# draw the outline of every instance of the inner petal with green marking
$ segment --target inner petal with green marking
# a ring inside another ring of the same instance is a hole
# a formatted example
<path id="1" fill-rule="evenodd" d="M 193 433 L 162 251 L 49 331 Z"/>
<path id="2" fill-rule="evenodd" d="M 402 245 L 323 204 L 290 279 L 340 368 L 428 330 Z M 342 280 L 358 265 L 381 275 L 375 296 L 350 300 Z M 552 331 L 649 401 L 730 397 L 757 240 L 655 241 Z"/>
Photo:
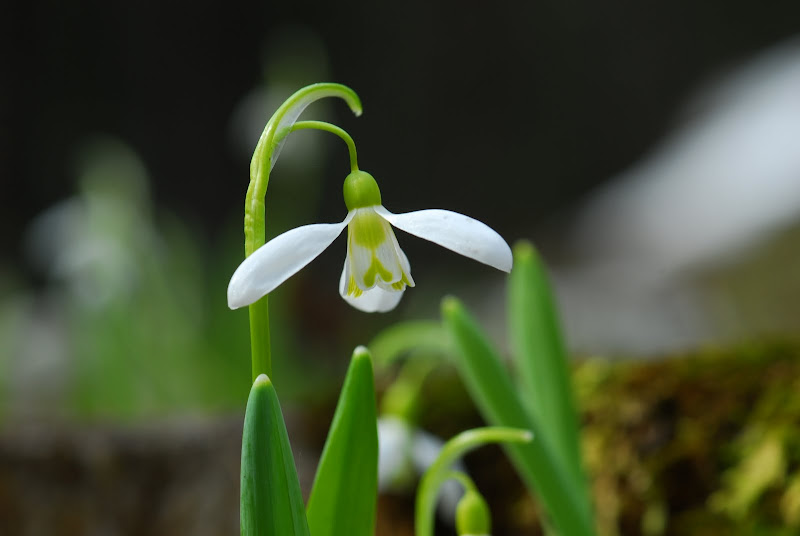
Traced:
<path id="1" fill-rule="evenodd" d="M 370 207 L 354 209 L 354 215 L 348 226 L 347 295 L 358 297 L 365 291 L 377 286 L 389 291 L 402 291 L 408 286 L 415 286 L 410 273 L 410 266 L 406 257 L 400 248 L 390 224 Z"/>

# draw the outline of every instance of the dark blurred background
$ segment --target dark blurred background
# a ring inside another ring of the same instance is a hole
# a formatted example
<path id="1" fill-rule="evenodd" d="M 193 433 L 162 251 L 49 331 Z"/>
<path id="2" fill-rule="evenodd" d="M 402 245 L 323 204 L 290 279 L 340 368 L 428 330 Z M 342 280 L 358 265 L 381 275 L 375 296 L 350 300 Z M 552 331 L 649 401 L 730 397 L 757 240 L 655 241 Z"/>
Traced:
<path id="1" fill-rule="evenodd" d="M 341 101 L 314 104 L 303 117 L 325 119 L 344 127 L 357 142 L 360 167 L 376 176 L 389 211 L 446 208 L 483 220 L 510 241 L 533 239 L 551 266 L 571 345 L 577 353 L 648 357 L 711 342 L 800 333 L 798 229 L 800 218 L 800 28 L 800 3 L 788 1 L 759 4 L 718 0 L 707 2 L 460 2 L 351 3 L 265 2 L 7 2 L 0 6 L 0 335 L 0 420 L 129 419 L 175 414 L 240 412 L 250 381 L 247 313 L 226 309 L 226 283 L 243 256 L 242 217 L 250 158 L 263 125 L 281 101 L 306 84 L 322 81 L 344 82 L 361 96 L 365 114 L 355 119 Z M 272 295 L 277 377 L 287 400 L 331 400 L 352 349 L 400 318 L 437 318 L 439 299 L 449 292 L 466 298 L 498 340 L 503 339 L 503 277 L 490 269 L 398 232 L 417 283 L 393 313 L 368 316 L 349 308 L 336 294 L 345 247 L 342 239 Z M 349 168 L 342 142 L 322 133 L 294 133 L 272 175 L 267 201 L 268 236 L 306 223 L 339 221 L 346 215 L 340 188 Z M 655 216 L 668 203 L 674 208 L 663 226 Z"/>
<path id="2" fill-rule="evenodd" d="M 87 137 L 106 134 L 126 142 L 147 165 L 155 203 L 169 208 L 212 241 L 240 215 L 249 159 L 231 143 L 232 116 L 253 89 L 280 82 L 281 97 L 303 84 L 324 79 L 348 84 L 361 95 L 366 112 L 362 118 L 351 117 L 343 104 L 330 103 L 332 117 L 353 134 L 364 167 L 381 180 L 388 208 L 398 211 L 437 206 L 459 210 L 491 223 L 511 241 L 525 235 L 567 204 L 631 165 L 667 133 L 682 105 L 697 87 L 796 33 L 800 7 L 789 1 L 758 8 L 747 2 L 672 2 L 640 3 L 544 2 L 480 4 L 406 3 L 402 6 L 340 3 L 193 3 L 191 8 L 174 3 L 8 2 L 3 8 L 2 156 L 3 202 L 2 252 L 13 269 L 25 272 L 22 228 L 44 209 L 75 192 L 74 152 Z M 340 218 L 339 180 L 346 174 L 346 154 L 335 140 L 325 140 L 332 150 L 320 168 L 325 199 L 315 219 Z M 253 121 L 264 124 L 272 109 Z M 271 196 L 273 204 L 291 201 Z"/>

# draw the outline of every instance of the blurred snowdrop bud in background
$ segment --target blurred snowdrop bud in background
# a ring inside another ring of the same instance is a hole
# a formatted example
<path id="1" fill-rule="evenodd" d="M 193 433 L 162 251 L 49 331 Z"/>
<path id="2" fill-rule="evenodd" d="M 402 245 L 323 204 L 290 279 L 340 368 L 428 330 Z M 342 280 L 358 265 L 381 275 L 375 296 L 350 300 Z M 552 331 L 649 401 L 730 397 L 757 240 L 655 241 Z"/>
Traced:
<path id="1" fill-rule="evenodd" d="M 379 451 L 379 464 L 378 469 L 379 489 L 383 491 L 403 492 L 411 490 L 417 478 L 412 457 L 412 447 L 414 432 L 413 427 L 404 420 L 393 417 L 381 417 L 378 421 Z"/>
<path id="2" fill-rule="evenodd" d="M 405 420 L 394 416 L 381 416 L 378 420 L 379 452 L 379 466 L 378 471 L 379 491 L 395 493 L 411 493 L 420 477 L 436 459 L 444 443 L 441 439 L 413 426 Z M 441 488 L 438 510 L 441 519 L 452 524 L 458 502 L 463 494 L 460 484 L 454 481 L 448 481 Z M 457 471 L 466 472 L 460 460 L 452 467 Z"/>
<path id="3" fill-rule="evenodd" d="M 86 144 L 78 155 L 78 175 L 80 179 L 80 194 L 57 204 L 43 213 L 32 223 L 28 235 L 28 246 L 32 260 L 42 272 L 57 281 L 65 283 L 75 298 L 87 306 L 100 307 L 114 297 L 131 291 L 146 257 L 150 255 L 157 241 L 151 223 L 146 171 L 140 160 L 126 145 L 110 139 L 100 139 Z"/>
<path id="4" fill-rule="evenodd" d="M 106 362 L 113 362 L 118 355 L 97 341 L 118 339 L 115 335 L 101 336 L 104 326 L 96 319 L 109 317 L 108 310 L 113 303 L 128 303 L 142 285 L 164 248 L 153 224 L 146 171 L 141 161 L 127 145 L 110 138 L 97 138 L 80 146 L 76 154 L 76 174 L 78 178 L 78 194 L 50 207 L 32 221 L 25 236 L 30 261 L 47 280 L 39 291 L 22 291 L 10 305 L 16 308 L 16 328 L 7 341 L 10 346 L 4 373 L 9 379 L 8 400 L 9 412 L 16 417 L 52 413 L 54 406 L 68 412 L 64 399 L 78 374 L 76 363 L 96 353 Z M 117 340 L 118 345 L 125 346 L 124 340 Z"/>

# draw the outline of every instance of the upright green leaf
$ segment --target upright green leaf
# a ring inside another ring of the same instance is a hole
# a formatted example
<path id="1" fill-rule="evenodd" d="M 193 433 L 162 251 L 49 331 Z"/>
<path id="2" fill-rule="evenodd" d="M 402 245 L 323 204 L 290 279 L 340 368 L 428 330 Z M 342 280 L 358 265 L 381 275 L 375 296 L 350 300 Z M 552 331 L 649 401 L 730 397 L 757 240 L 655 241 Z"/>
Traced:
<path id="1" fill-rule="evenodd" d="M 242 536 L 309 536 L 301 491 L 284 421 L 276 393 L 269 378 L 262 374 L 256 378 L 250 393 L 246 410 L 243 435 L 241 473 L 240 518 Z"/>
<path id="2" fill-rule="evenodd" d="M 374 532 L 376 511 L 378 451 L 376 398 L 371 357 L 366 348 L 358 347 L 354 352 L 323 451 L 307 507 L 308 521 L 312 536 L 371 536 Z"/>
<path id="3" fill-rule="evenodd" d="M 514 267 L 510 276 L 508 291 L 510 339 L 519 376 L 520 395 L 525 406 L 538 420 L 553 445 L 555 453 L 562 458 L 572 477 L 579 486 L 586 487 L 581 464 L 579 436 L 577 418 L 570 380 L 567 355 L 551 290 L 545 268 L 533 246 L 527 242 L 519 242 L 514 249 Z"/>
<path id="4" fill-rule="evenodd" d="M 445 324 L 451 332 L 457 347 L 456 357 L 458 368 L 471 395 L 486 420 L 493 425 L 532 430 L 535 439 L 530 443 L 511 445 L 505 447 L 518 471 L 532 492 L 536 491 L 559 534 L 563 536 L 586 536 L 594 534 L 591 511 L 585 496 L 572 479 L 560 456 L 556 455 L 537 418 L 526 411 L 517 396 L 507 372 L 477 325 L 456 298 L 448 298 L 443 301 L 442 310 Z"/>

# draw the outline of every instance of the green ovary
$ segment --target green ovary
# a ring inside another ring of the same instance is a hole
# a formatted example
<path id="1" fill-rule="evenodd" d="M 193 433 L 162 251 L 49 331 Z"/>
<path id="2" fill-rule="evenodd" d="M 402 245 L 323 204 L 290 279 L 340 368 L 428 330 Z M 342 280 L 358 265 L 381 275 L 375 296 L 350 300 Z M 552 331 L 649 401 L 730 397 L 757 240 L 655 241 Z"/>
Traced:
<path id="1" fill-rule="evenodd" d="M 346 207 L 350 210 L 378 205 L 382 204 L 380 191 L 374 178 L 368 173 L 358 170 L 351 172 L 344 181 L 343 191 Z"/>

